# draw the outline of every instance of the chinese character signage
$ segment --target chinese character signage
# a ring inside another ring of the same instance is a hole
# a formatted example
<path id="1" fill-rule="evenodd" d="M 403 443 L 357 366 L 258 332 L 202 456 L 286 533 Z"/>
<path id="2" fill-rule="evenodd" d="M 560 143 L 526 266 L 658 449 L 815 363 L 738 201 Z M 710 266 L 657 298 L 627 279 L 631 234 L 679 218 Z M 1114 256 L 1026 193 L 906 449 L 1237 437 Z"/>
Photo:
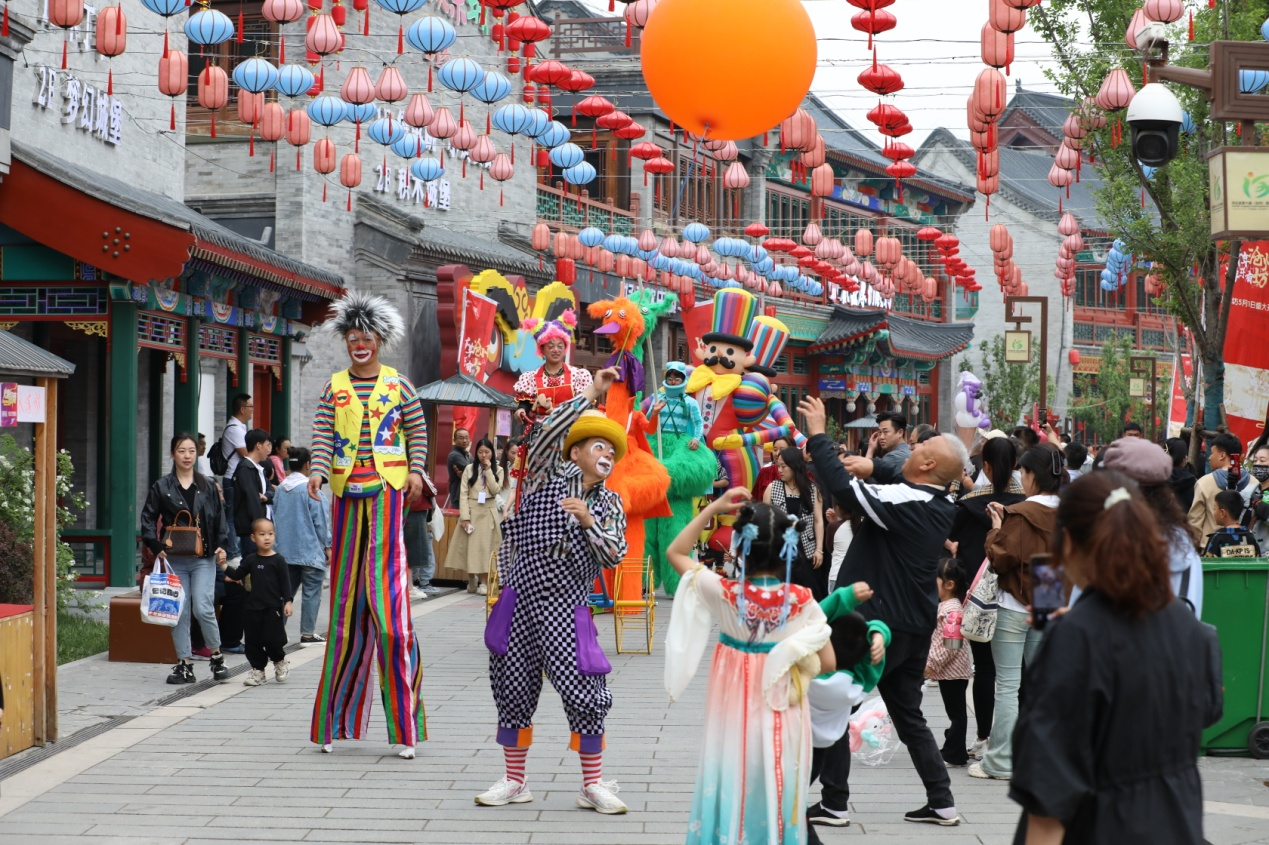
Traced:
<path id="1" fill-rule="evenodd" d="M 1238 258 L 1232 303 L 1227 324 L 1225 348 L 1224 402 L 1230 431 L 1246 443 L 1262 435 L 1269 396 L 1269 351 L 1264 342 L 1265 322 L 1269 312 L 1269 240 L 1243 242 Z M 1223 279 L 1226 271 L 1222 266 L 1219 277 Z"/>
<path id="2" fill-rule="evenodd" d="M 33 103 L 41 111 L 55 110 L 59 113 L 62 124 L 86 133 L 110 146 L 118 146 L 122 141 L 123 107 L 119 99 L 103 90 L 88 84 L 68 71 L 61 71 L 42 65 L 33 68 L 41 80 Z"/>
<path id="3" fill-rule="evenodd" d="M 17 423 L 46 423 L 47 408 L 46 401 L 46 391 L 45 387 L 18 385 L 17 390 Z"/>

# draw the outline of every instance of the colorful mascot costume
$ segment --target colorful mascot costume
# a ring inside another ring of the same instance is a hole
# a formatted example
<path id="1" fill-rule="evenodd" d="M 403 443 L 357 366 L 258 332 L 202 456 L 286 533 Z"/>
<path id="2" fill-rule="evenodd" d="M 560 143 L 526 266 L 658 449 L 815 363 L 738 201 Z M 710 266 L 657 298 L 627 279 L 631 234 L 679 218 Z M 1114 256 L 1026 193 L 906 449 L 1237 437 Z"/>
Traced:
<path id="1" fill-rule="evenodd" d="M 399 756 L 413 758 L 416 743 L 427 736 L 421 691 L 422 665 L 409 607 L 410 575 L 403 538 L 406 499 L 421 495 L 427 465 L 427 432 L 424 413 L 413 384 L 395 370 L 378 362 L 379 351 L 403 339 L 405 326 L 400 315 L 384 297 L 351 293 L 333 304 L 326 328 L 346 343 L 352 366 L 332 376 L 320 396 L 313 427 L 313 460 L 308 493 L 317 499 L 322 481 L 329 481 L 333 496 L 330 628 L 311 726 L 311 740 L 330 753 L 333 739 L 363 738 L 371 715 L 368 695 L 373 661 L 377 652 L 389 743 L 405 746 Z"/>
<path id="2" fill-rule="evenodd" d="M 498 715 L 497 742 L 505 748 L 506 776 L 475 800 L 478 805 L 495 806 L 532 801 L 525 779 L 525 765 L 544 673 L 562 698 L 572 735 L 570 747 L 580 753 L 584 785 L 576 804 L 607 814 L 624 813 L 627 807 L 615 796 L 615 785 L 599 781 L 606 719 L 613 700 L 603 677 L 612 670 L 599 646 L 587 602 L 591 587 L 601 570 L 615 568 L 626 554 L 625 519 L 620 497 L 604 483 L 626 451 L 626 429 L 600 413 L 585 411 L 616 375 L 604 369 L 582 395 L 556 406 L 544 420 L 527 456 L 519 508 L 503 525 L 503 540 L 497 559 L 502 590 L 486 625 L 485 642 L 490 651 L 490 680 Z"/>
<path id="3" fill-rule="evenodd" d="M 608 488 L 621 495 L 627 523 L 627 558 L 642 561 L 645 556 L 645 518 L 670 516 L 671 512 L 665 500 L 671 479 L 664 465 L 653 456 L 646 434 L 656 429 L 635 406 L 635 396 L 645 388 L 643 365 L 631 352 L 640 344 L 646 329 L 640 306 L 625 296 L 593 303 L 588 309 L 590 317 L 603 321 L 594 334 L 609 336 L 615 351 L 605 366 L 617 369 L 618 376 L 605 396 L 605 414 L 627 433 L 625 454 L 618 462 L 607 482 Z M 640 579 L 635 578 L 625 578 L 621 596 L 613 595 L 616 599 L 639 600 L 641 591 Z M 614 580 L 609 572 L 605 576 L 609 594 L 613 594 Z"/>
<path id="4" fill-rule="evenodd" d="M 701 413 L 695 399 L 686 394 L 687 364 L 673 361 L 666 364 L 665 377 L 659 390 L 645 399 L 642 406 L 644 414 L 657 420 L 658 438 L 652 440 L 654 451 L 660 449 L 659 459 L 669 473 L 670 481 L 667 497 L 671 516 L 647 520 L 645 550 L 652 559 L 656 581 L 671 596 L 675 594 L 680 577 L 666 559 L 665 551 L 676 536 L 694 517 L 695 501 L 710 490 L 717 472 L 717 462 L 712 451 L 705 445 Z"/>

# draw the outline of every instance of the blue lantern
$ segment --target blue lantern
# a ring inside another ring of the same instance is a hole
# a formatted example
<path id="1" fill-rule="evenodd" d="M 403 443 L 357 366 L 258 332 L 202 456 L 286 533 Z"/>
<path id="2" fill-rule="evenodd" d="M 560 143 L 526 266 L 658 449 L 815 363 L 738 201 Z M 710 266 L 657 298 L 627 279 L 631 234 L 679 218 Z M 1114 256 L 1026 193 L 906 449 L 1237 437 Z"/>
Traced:
<path id="1" fill-rule="evenodd" d="M 202 9 L 189 17 L 184 26 L 185 33 L 190 42 L 205 46 L 221 44 L 231 39 L 235 32 L 234 25 L 230 18 L 222 12 L 212 9 Z"/>
<path id="2" fill-rule="evenodd" d="M 370 123 L 366 131 L 371 140 L 382 145 L 388 146 L 402 139 L 406 133 L 406 127 L 401 121 L 391 118 L 379 118 Z"/>
<path id="3" fill-rule="evenodd" d="M 761 260 L 754 262 L 752 266 L 753 271 L 765 276 L 768 276 L 775 267 L 774 260 L 768 256 L 764 256 Z"/>
<path id="4" fill-rule="evenodd" d="M 300 65 L 285 65 L 278 69 L 278 79 L 274 86 L 278 92 L 284 96 L 293 98 L 301 96 L 311 89 L 315 83 L 316 77 L 310 70 Z"/>
<path id="5" fill-rule="evenodd" d="M 233 81 L 239 88 L 252 93 L 259 93 L 274 88 L 279 78 L 279 71 L 270 62 L 258 57 L 253 57 L 241 62 L 233 69 L 232 76 Z"/>
<path id="6" fill-rule="evenodd" d="M 422 158 L 413 162 L 410 166 L 410 172 L 413 178 L 426 182 L 431 182 L 441 178 L 445 169 L 438 160 L 431 158 Z"/>
<path id="7" fill-rule="evenodd" d="M 154 13 L 164 17 L 170 17 L 180 12 L 186 11 L 189 7 L 185 4 L 185 0 L 142 0 L 142 4 L 149 10 Z"/>
<path id="8" fill-rule="evenodd" d="M 584 163 L 585 153 L 577 144 L 567 143 L 550 150 L 549 159 L 554 166 L 563 169 L 569 169 Z"/>
<path id="9" fill-rule="evenodd" d="M 426 0 L 375 0 L 379 6 L 387 11 L 400 15 L 404 15 L 412 13 L 421 8 L 425 4 Z"/>
<path id="10" fill-rule="evenodd" d="M 378 114 L 378 109 L 373 103 L 355 104 L 345 102 L 347 110 L 345 120 L 355 123 L 366 123 L 374 119 Z"/>
<path id="11" fill-rule="evenodd" d="M 593 227 L 586 227 L 578 233 L 578 241 L 584 246 L 591 248 L 599 246 L 604 243 L 604 233 L 600 229 Z"/>
<path id="12" fill-rule="evenodd" d="M 406 132 L 399 138 L 391 143 L 391 150 L 402 158 L 409 159 L 421 157 L 426 147 L 422 135 L 418 133 Z"/>
<path id="13" fill-rule="evenodd" d="M 480 84 L 485 75 L 483 68 L 476 62 L 467 58 L 454 58 L 442 65 L 437 71 L 437 77 L 441 84 L 450 89 L 462 93 L 470 91 Z"/>
<path id="14" fill-rule="evenodd" d="M 571 185 L 579 185 L 588 184 L 596 178 L 597 174 L 596 169 L 592 165 L 584 161 L 572 167 L 564 169 L 562 173 L 563 178 Z"/>
<path id="15" fill-rule="evenodd" d="M 306 110 L 311 120 L 320 125 L 328 127 L 336 125 L 345 119 L 348 109 L 348 104 L 338 97 L 324 95 L 316 98 L 307 105 Z"/>
<path id="16" fill-rule="evenodd" d="M 523 132 L 527 136 L 534 138 L 544 133 L 551 122 L 550 116 L 544 111 L 540 109 L 528 109 L 529 119 L 529 123 Z"/>
<path id="17" fill-rule="evenodd" d="M 623 243 L 622 236 L 614 234 L 606 237 L 602 244 L 604 248 L 615 255 L 619 254 L 623 254 Z"/>
<path id="18" fill-rule="evenodd" d="M 454 43 L 456 39 L 456 32 L 454 26 L 442 18 L 434 16 L 427 16 L 415 21 L 405 32 L 405 40 L 414 48 L 427 55 L 431 56 L 442 52 Z"/>
<path id="19" fill-rule="evenodd" d="M 1153 178 L 1157 171 L 1157 167 L 1143 165 L 1138 162 L 1146 179 L 1153 179 Z"/>
<path id="20" fill-rule="evenodd" d="M 510 104 L 501 107 L 494 112 L 492 118 L 493 125 L 501 131 L 511 135 L 521 134 L 530 123 L 529 109 L 519 104 Z"/>
<path id="21" fill-rule="evenodd" d="M 1269 19 L 1266 19 L 1261 28 L 1260 27 L 1260 32 L 1265 41 L 1269 41 Z"/>
<path id="22" fill-rule="evenodd" d="M 535 142 L 539 145 L 548 149 L 552 149 L 569 142 L 571 138 L 571 133 L 568 127 L 558 121 L 552 121 L 542 133 L 534 137 Z"/>
<path id="23" fill-rule="evenodd" d="M 1269 85 L 1269 71 L 1256 69 L 1239 70 L 1239 92 L 1245 94 L 1254 94 L 1258 93 Z"/>
<path id="24" fill-rule="evenodd" d="M 698 244 L 708 238 L 710 234 L 709 228 L 698 222 L 694 222 L 687 225 L 683 231 L 683 238 L 692 243 Z"/>
<path id="25" fill-rule="evenodd" d="M 768 258 L 768 252 L 764 247 L 754 245 L 750 246 L 749 261 L 756 263 L 764 261 Z"/>
<path id="26" fill-rule="evenodd" d="M 671 259 L 657 252 L 650 260 L 650 265 L 655 269 L 659 271 L 668 271 L 671 267 Z"/>
<path id="27" fill-rule="evenodd" d="M 482 81 L 470 91 L 477 100 L 490 105 L 505 98 L 511 93 L 512 85 L 507 77 L 496 71 L 487 71 Z"/>
<path id="28" fill-rule="evenodd" d="M 1197 128 L 1190 114 L 1186 110 L 1182 115 L 1181 132 L 1187 135 L 1194 134 Z"/>

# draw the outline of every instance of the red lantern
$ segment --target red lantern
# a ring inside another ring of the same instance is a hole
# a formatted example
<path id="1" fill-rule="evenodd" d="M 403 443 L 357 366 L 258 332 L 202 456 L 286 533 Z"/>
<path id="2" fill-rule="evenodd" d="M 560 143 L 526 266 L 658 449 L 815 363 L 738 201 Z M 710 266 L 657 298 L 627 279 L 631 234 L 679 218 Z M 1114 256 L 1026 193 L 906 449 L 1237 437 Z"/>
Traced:
<path id="1" fill-rule="evenodd" d="M 588 96 L 579 101 L 574 107 L 574 126 L 576 122 L 576 115 L 580 115 L 593 118 L 598 118 L 610 114 L 615 111 L 615 105 L 609 100 L 600 96 Z"/>
<path id="2" fill-rule="evenodd" d="M 561 82 L 568 81 L 573 74 L 572 70 L 557 60 L 549 60 L 534 67 L 532 74 L 532 81 L 542 85 L 560 86 Z"/>
<path id="3" fill-rule="evenodd" d="M 99 54 L 109 57 L 121 55 L 126 50 L 127 30 L 127 20 L 121 6 L 106 6 L 98 15 L 96 26 L 96 49 Z M 113 67 L 108 70 L 108 79 L 107 94 L 113 94 Z M 7 5 L 5 13 L 7 16 Z"/>
<path id="4" fill-rule="evenodd" d="M 915 153 L 912 147 L 906 143 L 898 142 L 894 142 L 882 149 L 882 155 L 894 161 L 899 161 L 911 158 Z"/>
<path id="5" fill-rule="evenodd" d="M 1081 358 L 1079 351 L 1076 349 L 1071 349 L 1068 354 L 1068 360 L 1072 366 L 1079 366 Z"/>
<path id="6" fill-rule="evenodd" d="M 879 64 L 874 60 L 873 64 L 859 74 L 857 79 L 860 85 L 866 89 L 881 96 L 893 94 L 904 88 L 904 83 L 900 74 L 885 64 Z"/>
<path id="7" fill-rule="evenodd" d="M 228 99 L 228 77 L 225 71 L 217 66 L 208 64 L 198 76 L 197 92 L 199 105 L 213 112 L 211 119 L 211 137 L 216 138 L 215 121 L 215 111 L 226 106 Z"/>
<path id="8" fill-rule="evenodd" d="M 747 236 L 754 238 L 765 237 L 770 231 L 767 226 L 760 222 L 754 222 L 745 227 L 744 232 Z"/>
<path id="9" fill-rule="evenodd" d="M 896 161 L 886 167 L 884 172 L 896 179 L 902 179 L 911 177 L 917 172 L 917 168 L 908 161 Z"/>
<path id="10" fill-rule="evenodd" d="M 895 106 L 888 104 L 879 104 L 866 114 L 868 120 L 883 129 L 902 125 L 907 119 L 903 112 Z"/>
<path id="11" fill-rule="evenodd" d="M 934 241 L 942 234 L 941 231 L 934 227 L 929 226 L 919 229 L 916 235 L 919 240 L 930 242 Z"/>
<path id="12" fill-rule="evenodd" d="M 336 149 L 334 143 L 328 138 L 323 138 L 318 140 L 314 146 L 313 160 L 315 170 L 324 175 L 332 172 L 335 168 Z"/>
<path id="13" fill-rule="evenodd" d="M 893 29 L 897 24 L 897 18 L 890 12 L 875 7 L 867 11 L 863 11 L 852 16 L 851 23 L 852 27 L 858 31 L 867 33 L 869 37 L 868 42 L 868 49 L 872 50 L 872 39 L 874 35 Z"/>
<path id="14" fill-rule="evenodd" d="M 1014 37 L 1012 32 L 1007 33 L 998 31 L 989 24 L 984 24 L 980 34 L 981 56 L 983 63 L 994 68 L 1009 68 L 1014 58 Z"/>
<path id="15" fill-rule="evenodd" d="M 569 287 L 576 282 L 576 266 L 574 261 L 569 258 L 559 258 L 557 257 L 555 261 L 555 270 L 554 274 L 557 280 Z"/>
<path id="16" fill-rule="evenodd" d="M 999 70 L 993 69 L 986 69 L 980 72 L 976 79 L 972 98 L 974 107 L 978 113 L 990 121 L 1000 116 L 1004 111 L 1006 100 L 1007 80 Z"/>

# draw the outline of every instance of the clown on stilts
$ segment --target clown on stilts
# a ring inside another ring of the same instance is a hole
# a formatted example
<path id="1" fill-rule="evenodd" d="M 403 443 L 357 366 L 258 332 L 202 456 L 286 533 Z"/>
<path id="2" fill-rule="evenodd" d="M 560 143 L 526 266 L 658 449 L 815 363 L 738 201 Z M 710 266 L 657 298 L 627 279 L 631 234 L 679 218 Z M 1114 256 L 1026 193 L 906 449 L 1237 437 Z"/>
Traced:
<path id="1" fill-rule="evenodd" d="M 331 753 L 334 740 L 363 738 L 369 722 L 372 665 L 377 653 L 389 744 L 402 746 L 398 756 L 413 759 L 417 742 L 426 738 L 423 703 L 421 654 L 412 623 L 409 600 L 410 576 L 403 536 L 406 501 L 420 496 L 426 481 L 427 431 L 423 408 L 412 383 L 392 368 L 379 363 L 379 352 L 404 338 L 404 323 L 398 311 L 383 297 L 352 292 L 334 303 L 325 328 L 345 341 L 352 366 L 333 375 L 320 396 L 313 427 L 313 461 L 307 492 L 316 500 L 323 482 L 329 481 L 333 496 L 330 628 L 311 726 L 311 741 Z"/>
<path id="2" fill-rule="evenodd" d="M 485 642 L 490 651 L 490 682 L 498 714 L 497 742 L 504 748 L 506 776 L 474 799 L 478 805 L 495 806 L 532 801 L 524 773 L 544 673 L 562 698 L 571 733 L 570 747 L 579 753 L 584 781 L 575 803 L 605 814 L 626 813 L 627 807 L 616 795 L 616 784 L 600 780 L 606 716 L 613 702 L 604 677 L 612 670 L 599 646 L 587 603 L 591 586 L 602 570 L 616 567 L 626 554 L 626 521 L 620 497 L 603 483 L 627 449 L 626 431 L 619 423 L 590 408 L 617 378 L 616 369 L 602 369 L 582 394 L 553 407 L 531 444 L 520 485 L 521 497 L 517 511 L 503 523 L 503 541 L 497 557 L 502 590 L 486 625 Z"/>

